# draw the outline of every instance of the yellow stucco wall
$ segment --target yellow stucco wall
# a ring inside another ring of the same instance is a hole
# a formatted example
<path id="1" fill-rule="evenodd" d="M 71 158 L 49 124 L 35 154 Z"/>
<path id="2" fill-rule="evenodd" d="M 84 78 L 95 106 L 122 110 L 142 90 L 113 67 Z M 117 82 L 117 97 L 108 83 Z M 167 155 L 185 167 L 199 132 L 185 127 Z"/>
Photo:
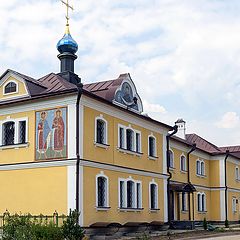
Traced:
<path id="1" fill-rule="evenodd" d="M 95 118 L 102 113 L 87 107 L 84 107 L 84 158 L 104 163 L 114 164 L 131 168 L 140 169 L 161 173 L 163 164 L 162 162 L 163 158 L 163 136 L 154 132 L 138 126 L 131 123 L 131 127 L 141 132 L 142 155 L 138 156 L 133 154 L 125 153 L 117 150 L 118 144 L 118 124 L 129 126 L 130 123 L 113 117 L 103 113 L 103 117 L 108 123 L 108 144 L 110 145 L 107 149 L 98 147 L 94 145 L 95 129 Z M 148 136 L 152 133 L 156 137 L 157 149 L 157 154 L 158 158 L 155 160 L 150 160 L 148 157 Z"/>
<path id="2" fill-rule="evenodd" d="M 85 186 L 83 194 L 84 198 L 83 207 L 84 205 L 84 225 L 87 226 L 97 222 L 112 222 L 124 224 L 128 222 L 141 222 L 164 221 L 164 207 L 163 180 L 161 179 L 154 178 L 155 181 L 158 185 L 158 191 L 159 195 L 158 199 L 158 203 L 160 210 L 155 212 L 149 212 L 149 184 L 152 180 L 152 178 L 144 176 L 137 175 L 107 170 L 103 170 L 104 175 L 106 175 L 109 179 L 109 205 L 111 208 L 107 211 L 96 211 L 96 175 L 101 173 L 102 169 L 93 168 L 89 167 L 84 167 L 83 172 L 84 176 L 83 185 Z M 119 210 L 118 201 L 118 178 L 127 178 L 130 176 L 135 180 L 142 181 L 142 206 L 144 210 L 138 212 L 132 211 L 128 212 Z"/>
<path id="3" fill-rule="evenodd" d="M 18 80 L 11 76 L 0 86 L 0 100 L 10 99 L 8 98 L 10 98 L 19 96 L 27 94 L 26 90 L 25 85 L 23 82 Z M 17 93 L 9 94 L 4 95 L 4 86 L 8 83 L 12 81 L 15 81 L 18 85 L 18 91 Z"/>
<path id="4" fill-rule="evenodd" d="M 19 213 L 44 214 L 48 214 L 52 215 L 55 210 L 61 214 L 67 214 L 68 211 L 67 206 L 67 167 L 50 167 L 48 168 L 28 169 L 18 170 L 4 171 L 0 171 L 1 192 L 0 203 L 0 215 L 6 211 L 6 209 L 11 213 Z"/>

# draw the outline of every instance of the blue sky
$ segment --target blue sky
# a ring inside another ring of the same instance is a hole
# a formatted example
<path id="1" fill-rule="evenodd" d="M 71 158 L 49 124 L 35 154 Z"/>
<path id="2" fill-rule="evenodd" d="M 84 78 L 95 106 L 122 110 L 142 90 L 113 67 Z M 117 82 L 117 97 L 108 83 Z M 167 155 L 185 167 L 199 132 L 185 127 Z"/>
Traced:
<path id="1" fill-rule="evenodd" d="M 137 0 L 133 1 L 121 0 L 70 0 L 75 8 L 70 21 L 72 35 L 79 45 L 78 58 L 76 62 L 76 72 L 85 83 L 117 78 L 121 73 L 129 72 L 136 85 L 144 104 L 144 111 L 154 118 L 172 125 L 176 119 L 180 117 L 186 120 L 188 134 L 194 132 L 219 145 L 231 145 L 240 144 L 240 96 L 240 0 Z M 57 56 L 56 43 L 63 36 L 65 23 L 65 9 L 59 0 L 24 0 L 20 2 L 16 0 L 1 1 L 0 14 L 0 57 L 1 61 L 0 73 L 10 68 L 30 76 L 38 78 L 50 72 L 59 72 L 59 63 Z"/>

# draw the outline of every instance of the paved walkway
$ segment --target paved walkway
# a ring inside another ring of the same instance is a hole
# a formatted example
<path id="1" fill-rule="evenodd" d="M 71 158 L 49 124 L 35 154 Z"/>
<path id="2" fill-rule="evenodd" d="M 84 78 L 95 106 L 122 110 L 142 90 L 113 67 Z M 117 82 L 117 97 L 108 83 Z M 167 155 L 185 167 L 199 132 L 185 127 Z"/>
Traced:
<path id="1" fill-rule="evenodd" d="M 204 238 L 205 239 L 210 240 L 239 240 L 240 239 L 240 235 L 234 235 L 230 236 L 228 235 L 226 236 L 220 236 L 216 237 L 218 236 L 214 237 Z M 203 238 L 199 238 L 201 239 L 195 239 L 198 240 L 202 240 L 204 239 Z"/>

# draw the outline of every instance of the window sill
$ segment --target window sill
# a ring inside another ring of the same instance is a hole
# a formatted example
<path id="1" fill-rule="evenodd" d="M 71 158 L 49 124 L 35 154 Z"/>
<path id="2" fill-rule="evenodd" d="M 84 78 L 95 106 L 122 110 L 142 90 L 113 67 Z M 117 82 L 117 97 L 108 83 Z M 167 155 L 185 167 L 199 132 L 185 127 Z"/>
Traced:
<path id="1" fill-rule="evenodd" d="M 183 174 L 187 174 L 187 171 L 185 170 L 181 170 L 179 171 Z"/>
<path id="2" fill-rule="evenodd" d="M 169 167 L 169 170 L 174 172 L 175 170 L 175 168 L 173 167 Z"/>
<path id="3" fill-rule="evenodd" d="M 4 145 L 0 146 L 0 150 L 10 149 L 14 149 L 25 148 L 29 147 L 29 143 L 24 143 L 22 144 L 18 144 L 8 145 Z"/>
<path id="4" fill-rule="evenodd" d="M 122 212 L 140 212 L 145 209 L 143 208 L 119 208 L 119 211 Z"/>
<path id="5" fill-rule="evenodd" d="M 240 179 L 235 179 L 236 182 L 240 182 Z"/>
<path id="6" fill-rule="evenodd" d="M 151 160 L 157 160 L 159 158 L 156 156 L 150 156 L 149 154 L 148 159 Z"/>
<path id="7" fill-rule="evenodd" d="M 111 207 L 102 207 L 96 206 L 96 210 L 99 211 L 106 211 L 110 210 Z"/>
<path id="8" fill-rule="evenodd" d="M 160 211 L 160 209 L 156 208 L 158 209 L 151 209 L 150 207 L 149 212 L 154 213 Z"/>
<path id="9" fill-rule="evenodd" d="M 206 214 L 208 212 L 206 211 L 198 211 L 198 214 Z"/>
<path id="10" fill-rule="evenodd" d="M 143 155 L 143 153 L 129 150 L 117 147 L 117 149 L 118 151 L 123 153 L 126 154 L 132 155 L 139 156 L 139 157 Z"/>
<path id="11" fill-rule="evenodd" d="M 206 178 L 208 176 L 204 175 L 196 174 L 197 177 L 202 178 Z"/>
<path id="12" fill-rule="evenodd" d="M 96 142 L 94 142 L 95 147 L 104 148 L 104 149 L 108 149 L 110 145 Z"/>
<path id="13" fill-rule="evenodd" d="M 181 210 L 182 215 L 183 214 L 187 214 L 188 212 L 188 210 Z"/>

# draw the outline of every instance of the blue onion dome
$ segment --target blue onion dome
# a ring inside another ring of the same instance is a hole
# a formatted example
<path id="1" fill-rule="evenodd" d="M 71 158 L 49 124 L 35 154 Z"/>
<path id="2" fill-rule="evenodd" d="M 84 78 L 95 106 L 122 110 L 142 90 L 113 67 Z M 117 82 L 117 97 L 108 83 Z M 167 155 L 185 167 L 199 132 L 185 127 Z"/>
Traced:
<path id="1" fill-rule="evenodd" d="M 62 39 L 61 38 L 57 44 L 57 48 L 60 53 L 61 54 L 66 52 L 70 52 L 70 53 L 74 54 L 76 53 L 78 49 L 78 45 L 77 43 L 72 37 L 69 30 L 69 24 L 68 26 L 67 24 L 65 33 Z"/>

